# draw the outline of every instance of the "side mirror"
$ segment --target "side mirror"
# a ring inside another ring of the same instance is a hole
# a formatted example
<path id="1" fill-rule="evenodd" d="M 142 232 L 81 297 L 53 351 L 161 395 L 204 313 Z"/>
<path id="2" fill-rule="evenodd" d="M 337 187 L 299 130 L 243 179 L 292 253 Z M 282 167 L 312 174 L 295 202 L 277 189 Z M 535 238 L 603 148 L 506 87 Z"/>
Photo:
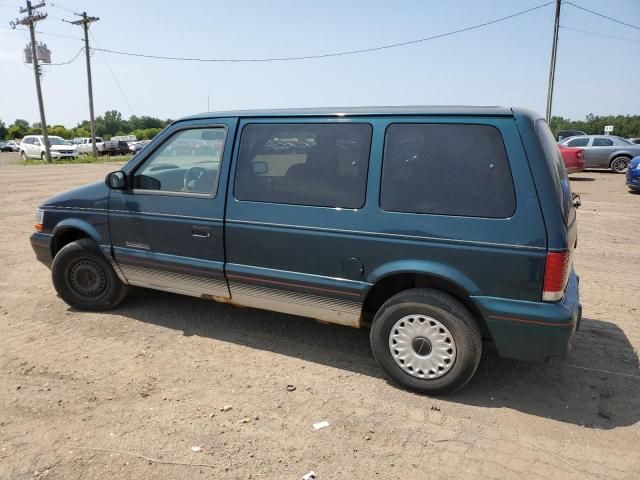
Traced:
<path id="1" fill-rule="evenodd" d="M 252 170 L 254 175 L 263 175 L 267 173 L 268 173 L 268 164 L 265 162 L 257 161 L 252 163 Z"/>
<path id="2" fill-rule="evenodd" d="M 112 189 L 121 190 L 126 189 L 126 174 L 122 171 L 116 171 L 108 174 L 105 180 L 107 186 Z"/>

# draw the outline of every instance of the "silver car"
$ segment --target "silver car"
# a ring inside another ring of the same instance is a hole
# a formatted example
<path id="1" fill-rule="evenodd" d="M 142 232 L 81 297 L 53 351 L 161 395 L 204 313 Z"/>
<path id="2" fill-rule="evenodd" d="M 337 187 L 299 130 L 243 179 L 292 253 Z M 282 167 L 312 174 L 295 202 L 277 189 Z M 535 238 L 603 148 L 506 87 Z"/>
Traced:
<path id="1" fill-rule="evenodd" d="M 623 138 L 611 135 L 582 135 L 568 138 L 561 141 L 560 145 L 571 147 L 578 147 L 583 149 L 585 160 L 585 168 L 610 168 L 613 172 L 622 174 L 626 172 L 631 159 L 640 155 L 640 145 L 636 145 Z"/>

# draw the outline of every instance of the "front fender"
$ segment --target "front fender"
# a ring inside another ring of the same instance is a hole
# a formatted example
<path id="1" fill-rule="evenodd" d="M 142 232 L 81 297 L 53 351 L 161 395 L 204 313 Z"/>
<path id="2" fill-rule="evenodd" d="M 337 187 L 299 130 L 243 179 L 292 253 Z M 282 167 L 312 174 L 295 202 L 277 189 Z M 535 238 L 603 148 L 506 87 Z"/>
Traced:
<path id="1" fill-rule="evenodd" d="M 372 271 L 367 277 L 366 282 L 374 284 L 386 277 L 396 274 L 421 274 L 436 277 L 455 284 L 470 295 L 476 295 L 480 293 L 478 286 L 467 276 L 461 272 L 451 267 L 441 263 L 431 261 L 417 260 L 400 260 L 381 265 Z"/>
<path id="2" fill-rule="evenodd" d="M 92 225 L 86 221 L 78 218 L 66 218 L 56 224 L 52 231 L 52 235 L 56 237 L 65 231 L 71 229 L 79 230 L 83 232 L 101 246 L 108 243 L 108 239 L 104 239 Z"/>

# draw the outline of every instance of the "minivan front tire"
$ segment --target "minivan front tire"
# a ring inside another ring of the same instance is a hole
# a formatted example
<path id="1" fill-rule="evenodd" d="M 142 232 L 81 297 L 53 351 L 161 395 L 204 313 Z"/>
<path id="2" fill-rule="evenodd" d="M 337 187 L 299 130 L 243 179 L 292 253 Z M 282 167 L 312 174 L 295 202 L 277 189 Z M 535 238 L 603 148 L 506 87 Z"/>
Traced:
<path id="1" fill-rule="evenodd" d="M 415 392 L 432 395 L 450 393 L 460 389 L 471 379 L 478 366 L 482 351 L 482 343 L 480 331 L 474 317 L 462 303 L 450 295 L 434 289 L 416 288 L 398 293 L 385 302 L 375 315 L 370 332 L 371 345 L 375 357 L 387 375 L 402 387 Z"/>
<path id="2" fill-rule="evenodd" d="M 67 304 L 79 310 L 92 311 L 101 311 L 113 309 L 126 297 L 128 288 L 118 277 L 112 266 L 103 255 L 98 245 L 91 239 L 83 238 L 65 245 L 55 256 L 51 268 L 54 287 L 59 295 Z"/>

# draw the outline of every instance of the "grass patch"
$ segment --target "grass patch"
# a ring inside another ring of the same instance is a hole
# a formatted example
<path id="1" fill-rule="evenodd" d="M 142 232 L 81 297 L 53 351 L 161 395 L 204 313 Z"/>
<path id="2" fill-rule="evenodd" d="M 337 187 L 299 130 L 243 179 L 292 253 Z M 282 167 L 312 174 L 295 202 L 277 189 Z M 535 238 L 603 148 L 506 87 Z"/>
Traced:
<path id="1" fill-rule="evenodd" d="M 74 159 L 63 159 L 53 160 L 51 164 L 35 159 L 28 159 L 21 163 L 24 165 L 41 165 L 64 164 L 77 164 L 100 163 L 113 163 L 126 162 L 130 160 L 132 156 L 131 155 L 111 156 L 100 156 L 96 157 L 89 155 L 80 155 Z"/>

